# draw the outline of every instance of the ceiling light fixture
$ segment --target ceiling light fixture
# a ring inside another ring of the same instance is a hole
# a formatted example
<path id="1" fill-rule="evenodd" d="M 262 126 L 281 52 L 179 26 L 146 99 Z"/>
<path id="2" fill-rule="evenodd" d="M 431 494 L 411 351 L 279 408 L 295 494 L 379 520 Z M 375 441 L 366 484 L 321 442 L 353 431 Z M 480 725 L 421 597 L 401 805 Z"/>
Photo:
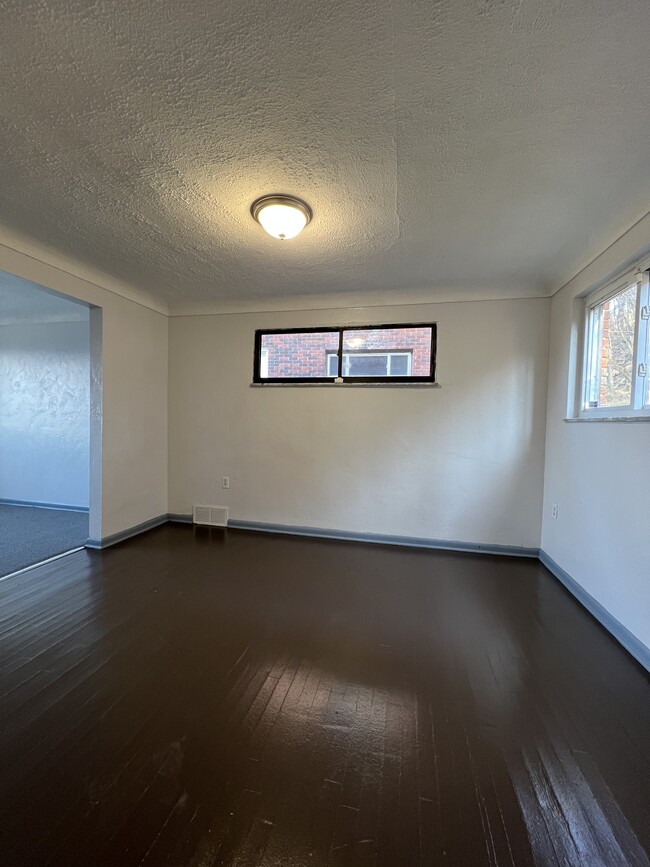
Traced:
<path id="1" fill-rule="evenodd" d="M 288 195 L 266 195 L 257 199 L 251 206 L 251 213 L 255 220 L 259 222 L 266 232 L 273 237 L 282 240 L 290 239 L 298 235 L 302 230 L 312 219 L 312 210 L 304 201 Z"/>

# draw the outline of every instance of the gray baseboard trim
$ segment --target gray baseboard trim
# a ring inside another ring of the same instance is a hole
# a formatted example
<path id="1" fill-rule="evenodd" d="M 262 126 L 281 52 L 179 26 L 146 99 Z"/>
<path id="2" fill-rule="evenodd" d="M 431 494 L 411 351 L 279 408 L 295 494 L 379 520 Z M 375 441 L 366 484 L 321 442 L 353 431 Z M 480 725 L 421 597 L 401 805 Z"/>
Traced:
<path id="1" fill-rule="evenodd" d="M 228 523 L 229 528 L 261 532 L 388 545 L 470 553 L 477 553 L 538 559 L 548 570 L 646 670 L 650 671 L 650 650 L 614 617 L 542 549 L 491 544 L 452 541 L 369 533 L 359 533 L 347 531 L 231 519 Z M 89 539 L 85 547 L 101 550 L 169 522 L 192 524 L 192 514 L 167 513 L 99 540 Z"/>
<path id="2" fill-rule="evenodd" d="M 69 511 L 73 512 L 88 513 L 90 509 L 87 507 L 52 503 L 36 501 L 17 500 L 6 498 L 0 498 L 0 505 L 6 505 L 24 507 L 38 508 Z"/>
<path id="3" fill-rule="evenodd" d="M 88 539 L 84 547 L 98 550 L 102 550 L 132 537 L 148 531 L 164 524 L 168 522 L 168 515 L 164 514 L 154 518 L 150 519 L 140 524 L 103 538 L 99 540 L 97 539 Z"/>
<path id="4" fill-rule="evenodd" d="M 522 547 L 431 539 L 370 533 L 362 533 L 319 528 L 246 521 L 231 519 L 228 523 L 229 528 L 290 535 L 304 536 L 398 546 L 402 546 L 440 550 L 522 557 L 537 558 L 540 549 Z"/>
<path id="5" fill-rule="evenodd" d="M 169 513 L 167 517 L 170 522 L 179 523 L 193 523 L 193 518 L 192 514 Z"/>
<path id="6" fill-rule="evenodd" d="M 613 616 L 573 578 L 544 551 L 540 549 L 539 560 L 548 570 L 590 613 L 646 670 L 650 672 L 650 649 L 646 646 Z"/>

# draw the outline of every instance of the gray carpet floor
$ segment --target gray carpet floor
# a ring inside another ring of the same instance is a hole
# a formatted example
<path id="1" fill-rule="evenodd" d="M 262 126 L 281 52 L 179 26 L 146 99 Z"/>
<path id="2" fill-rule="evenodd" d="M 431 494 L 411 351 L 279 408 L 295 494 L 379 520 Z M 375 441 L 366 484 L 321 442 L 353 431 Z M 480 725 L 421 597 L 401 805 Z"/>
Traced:
<path id="1" fill-rule="evenodd" d="M 0 504 L 0 577 L 85 544 L 88 537 L 88 514 L 61 510 L 25 507 Z"/>

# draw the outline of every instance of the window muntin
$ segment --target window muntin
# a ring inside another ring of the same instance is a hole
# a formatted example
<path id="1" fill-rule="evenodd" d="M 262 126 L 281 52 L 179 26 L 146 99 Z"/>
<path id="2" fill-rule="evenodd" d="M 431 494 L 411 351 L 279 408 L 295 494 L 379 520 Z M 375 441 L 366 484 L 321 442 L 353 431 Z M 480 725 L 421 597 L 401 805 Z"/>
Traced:
<path id="1" fill-rule="evenodd" d="M 275 330 L 258 330 L 255 336 L 254 383 L 327 383 L 344 381 L 357 382 L 435 382 L 436 324 L 399 325 Z"/>
<path id="2" fill-rule="evenodd" d="M 581 415 L 585 417 L 621 417 L 650 414 L 650 387 L 648 381 L 649 339 L 648 318 L 650 311 L 648 271 L 630 277 L 587 298 L 586 305 L 584 373 L 581 402 Z"/>

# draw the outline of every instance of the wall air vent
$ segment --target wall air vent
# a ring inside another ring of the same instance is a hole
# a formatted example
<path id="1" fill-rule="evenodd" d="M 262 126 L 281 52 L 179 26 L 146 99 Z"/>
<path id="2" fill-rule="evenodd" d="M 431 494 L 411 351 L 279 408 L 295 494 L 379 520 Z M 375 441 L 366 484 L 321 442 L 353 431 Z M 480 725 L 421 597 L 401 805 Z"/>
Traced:
<path id="1" fill-rule="evenodd" d="M 201 525 L 222 527 L 226 527 L 228 522 L 228 508 L 226 507 L 207 505 L 194 505 L 193 510 L 193 523 Z"/>

